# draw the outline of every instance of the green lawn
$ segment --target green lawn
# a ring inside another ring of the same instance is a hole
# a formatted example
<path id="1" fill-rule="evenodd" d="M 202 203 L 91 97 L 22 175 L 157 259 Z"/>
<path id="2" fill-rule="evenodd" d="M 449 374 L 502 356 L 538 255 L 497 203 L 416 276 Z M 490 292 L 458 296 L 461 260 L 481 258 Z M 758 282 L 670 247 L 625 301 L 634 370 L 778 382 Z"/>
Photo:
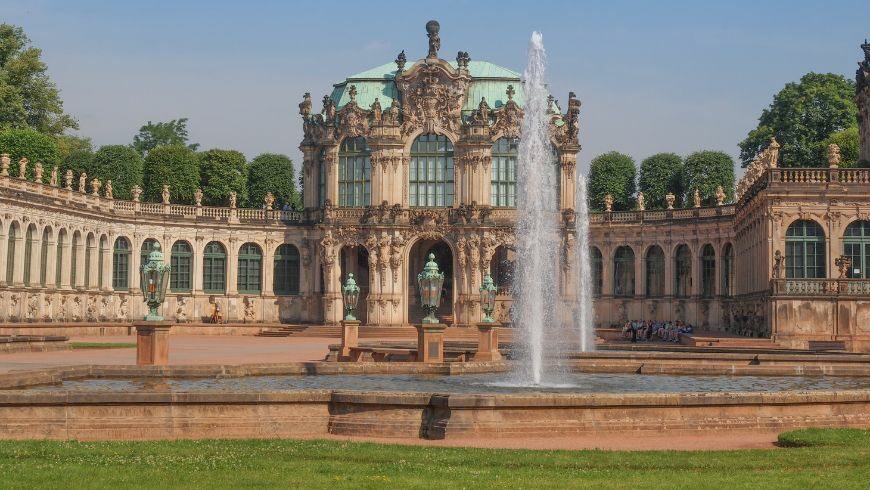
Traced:
<path id="1" fill-rule="evenodd" d="M 759 450 L 681 452 L 673 451 L 645 452 L 499 450 L 386 445 L 330 441 L 266 440 L 217 440 L 154 442 L 106 442 L 0 441 L 0 488 L 263 488 L 475 488 L 701 488 L 866 488 L 870 479 L 870 430 L 803 430 L 782 435 L 780 439 L 787 448 Z"/>
<path id="2" fill-rule="evenodd" d="M 137 343 L 121 342 L 117 342 L 113 343 L 109 342 L 71 342 L 70 345 L 72 349 L 102 349 L 125 348 L 135 348 Z"/>

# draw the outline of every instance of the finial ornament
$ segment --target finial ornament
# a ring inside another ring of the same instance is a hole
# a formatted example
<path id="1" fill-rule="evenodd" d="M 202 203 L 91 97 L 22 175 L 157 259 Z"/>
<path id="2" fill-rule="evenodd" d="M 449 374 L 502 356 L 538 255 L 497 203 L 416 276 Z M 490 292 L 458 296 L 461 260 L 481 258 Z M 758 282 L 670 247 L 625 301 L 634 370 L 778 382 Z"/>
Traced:
<path id="1" fill-rule="evenodd" d="M 299 105 L 299 113 L 303 118 L 307 118 L 311 111 L 312 104 L 310 92 L 306 92 L 303 96 L 303 101 Z"/>
<path id="2" fill-rule="evenodd" d="M 404 49 L 398 55 L 395 61 L 395 62 L 397 66 L 397 70 L 400 74 L 404 69 L 405 65 L 407 61 L 407 60 Z"/>
<path id="3" fill-rule="evenodd" d="M 515 92 L 514 88 L 512 84 L 509 84 L 506 89 L 506 97 L 507 95 L 509 101 L 514 99 L 513 98 Z"/>
<path id="4" fill-rule="evenodd" d="M 348 92 L 348 94 L 350 98 L 350 102 L 355 104 L 356 103 L 357 89 L 355 85 L 350 85 Z"/>
<path id="5" fill-rule="evenodd" d="M 440 48 L 440 37 L 439 33 L 440 29 L 440 24 L 435 20 L 429 20 L 426 25 L 427 36 L 429 39 L 429 49 L 427 57 L 429 59 L 434 59 L 438 57 L 438 51 Z"/>

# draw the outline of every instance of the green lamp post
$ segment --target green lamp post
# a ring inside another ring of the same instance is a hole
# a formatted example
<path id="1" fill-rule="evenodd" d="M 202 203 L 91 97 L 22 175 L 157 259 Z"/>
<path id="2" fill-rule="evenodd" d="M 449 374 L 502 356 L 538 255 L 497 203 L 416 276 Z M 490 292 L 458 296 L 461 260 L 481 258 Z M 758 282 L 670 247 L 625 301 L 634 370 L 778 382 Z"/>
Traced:
<path id="1" fill-rule="evenodd" d="M 445 278 L 444 273 L 439 272 L 434 254 L 430 253 L 428 257 L 428 261 L 423 270 L 417 276 L 421 299 L 422 308 L 427 312 L 427 316 L 421 322 L 428 324 L 436 324 L 440 322 L 434 315 L 440 303 L 442 288 Z"/>
<path id="2" fill-rule="evenodd" d="M 348 273 L 346 281 L 342 291 L 346 315 L 344 319 L 346 321 L 357 321 L 353 313 L 357 308 L 360 290 L 355 281 L 352 273 Z"/>
<path id="3" fill-rule="evenodd" d="M 148 257 L 148 261 L 140 267 L 140 282 L 145 302 L 148 307 L 148 314 L 143 318 L 147 321 L 161 321 L 165 319 L 158 312 L 160 305 L 164 302 L 169 281 L 169 276 L 171 267 L 164 263 L 164 258 L 160 248 L 159 244 L 155 244 Z"/>
<path id="4" fill-rule="evenodd" d="M 481 305 L 484 316 L 482 322 L 487 323 L 492 323 L 495 321 L 491 316 L 495 308 L 496 296 L 497 289 L 493 282 L 493 281 L 489 272 L 487 272 L 484 278 L 482 285 L 479 289 Z"/>

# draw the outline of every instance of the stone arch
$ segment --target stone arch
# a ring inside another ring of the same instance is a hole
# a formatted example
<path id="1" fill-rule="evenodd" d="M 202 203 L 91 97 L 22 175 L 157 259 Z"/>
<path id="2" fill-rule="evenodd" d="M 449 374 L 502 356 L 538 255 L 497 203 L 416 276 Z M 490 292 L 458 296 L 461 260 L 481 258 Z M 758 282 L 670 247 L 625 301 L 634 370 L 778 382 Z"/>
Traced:
<path id="1" fill-rule="evenodd" d="M 644 255 L 644 291 L 646 297 L 661 297 L 665 295 L 666 287 L 666 273 L 667 261 L 663 246 L 656 244 L 651 244 L 646 249 Z"/>
<path id="2" fill-rule="evenodd" d="M 446 237 L 434 235 L 418 236 L 407 241 L 405 259 L 407 279 L 406 287 L 404 287 L 405 301 L 409 323 L 419 323 L 424 315 L 419 304 L 419 297 L 416 277 L 425 264 L 429 253 L 437 246 L 443 255 L 449 254 L 449 260 L 440 259 L 436 251 L 436 261 L 439 265 L 439 270 L 445 273 L 444 291 L 441 300 L 442 305 L 435 314 L 445 322 L 452 322 L 455 314 L 455 301 L 458 294 L 458 273 L 456 244 Z"/>

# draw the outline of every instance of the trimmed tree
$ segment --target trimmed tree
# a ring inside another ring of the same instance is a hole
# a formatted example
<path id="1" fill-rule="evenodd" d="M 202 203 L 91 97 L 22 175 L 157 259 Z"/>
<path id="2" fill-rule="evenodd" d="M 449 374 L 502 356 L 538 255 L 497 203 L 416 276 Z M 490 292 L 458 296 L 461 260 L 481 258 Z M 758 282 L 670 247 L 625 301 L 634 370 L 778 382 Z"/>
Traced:
<path id="1" fill-rule="evenodd" d="M 182 118 L 166 122 L 160 122 L 154 123 L 150 121 L 141 127 L 138 134 L 134 136 L 133 142 L 133 146 L 144 158 L 150 150 L 159 146 L 170 145 L 178 145 L 185 146 L 194 151 L 198 150 L 199 144 L 188 144 L 189 137 L 187 127 L 188 118 Z"/>
<path id="2" fill-rule="evenodd" d="M 684 165 L 684 180 L 686 203 L 692 203 L 695 189 L 699 190 L 703 206 L 716 205 L 716 188 L 721 185 L 726 195 L 725 203 L 733 200 L 735 180 L 734 161 L 728 154 L 720 151 L 698 151 L 686 157 Z"/>
<path id="3" fill-rule="evenodd" d="M 107 145 L 99 148 L 93 157 L 93 162 L 91 167 L 93 175 L 99 177 L 105 186 L 106 180 L 112 180 L 114 197 L 118 199 L 132 199 L 131 190 L 134 185 L 143 185 L 143 161 L 139 154 L 131 147 L 127 145 Z"/>
<path id="4" fill-rule="evenodd" d="M 62 135 L 56 138 L 59 155 L 58 161 L 63 162 L 73 151 L 84 150 L 92 153 L 94 150 L 92 142 L 90 138 L 68 135 Z"/>
<path id="5" fill-rule="evenodd" d="M 236 191 L 239 203 L 245 203 L 247 192 L 247 165 L 245 157 L 242 153 L 232 150 L 211 149 L 200 154 L 200 172 L 201 186 L 203 193 L 203 204 L 210 205 L 226 205 L 229 200 L 230 192 Z"/>
<path id="6" fill-rule="evenodd" d="M 636 168 L 634 160 L 630 156 L 613 151 L 598 156 L 591 161 L 590 168 L 588 191 L 589 195 L 589 207 L 595 210 L 605 210 L 604 199 L 606 194 L 611 194 L 614 200 L 613 211 L 632 210 L 635 206 L 634 196 L 636 189 Z"/>
<path id="7" fill-rule="evenodd" d="M 27 158 L 29 162 L 27 169 L 27 179 L 33 179 L 33 169 L 37 161 L 41 161 L 46 169 L 46 176 L 50 171 L 51 167 L 59 163 L 57 144 L 52 136 L 44 134 L 32 129 L 11 129 L 0 132 L 0 153 L 8 153 L 12 161 L 9 172 L 13 176 L 19 176 L 18 162 L 22 158 Z"/>
<path id="8" fill-rule="evenodd" d="M 295 183 L 293 162 L 287 155 L 266 153 L 259 155 L 253 159 L 249 167 L 248 180 L 248 197 L 250 206 L 255 207 L 261 205 L 267 192 L 272 192 L 276 200 L 276 206 L 290 205 L 293 209 L 297 209 L 298 194 Z"/>
<path id="9" fill-rule="evenodd" d="M 667 208 L 666 196 L 669 191 L 678 197 L 675 206 L 681 206 L 684 192 L 682 184 L 683 170 L 683 161 L 681 157 L 673 153 L 658 153 L 647 158 L 641 163 L 638 186 L 640 191 L 644 193 L 645 202 L 648 209 L 663 209 Z"/>
<path id="10" fill-rule="evenodd" d="M 94 154 L 91 150 L 85 149 L 79 149 L 71 152 L 64 158 L 60 166 L 60 172 L 61 186 L 63 181 L 63 176 L 66 170 L 72 170 L 73 174 L 76 178 L 83 172 L 89 175 L 93 174 L 93 164 Z"/>
<path id="11" fill-rule="evenodd" d="M 775 95 L 770 106 L 762 112 L 758 124 L 739 145 L 742 164 L 745 168 L 768 144 L 771 136 L 775 136 L 782 147 L 780 154 L 780 167 L 813 167 L 826 166 L 826 159 L 818 159 L 818 145 L 834 133 L 856 126 L 857 107 L 854 100 L 855 83 L 841 75 L 809 73 L 802 77 L 798 83 L 789 83 Z"/>
<path id="12" fill-rule="evenodd" d="M 153 201 L 162 201 L 162 186 L 166 184 L 170 185 L 171 199 L 172 203 L 192 204 L 194 200 L 194 194 L 200 183 L 199 166 L 199 160 L 197 154 L 191 149 L 181 145 L 168 145 L 155 147 L 150 151 L 144 161 L 143 193 L 146 200 Z"/>
<path id="13" fill-rule="evenodd" d="M 847 168 L 856 167 L 859 157 L 859 140 L 858 127 L 856 126 L 832 134 L 819 144 L 817 160 L 821 162 L 827 162 L 827 149 L 830 144 L 835 144 L 839 146 L 841 154 L 841 162 L 839 166 L 842 168 Z"/>

